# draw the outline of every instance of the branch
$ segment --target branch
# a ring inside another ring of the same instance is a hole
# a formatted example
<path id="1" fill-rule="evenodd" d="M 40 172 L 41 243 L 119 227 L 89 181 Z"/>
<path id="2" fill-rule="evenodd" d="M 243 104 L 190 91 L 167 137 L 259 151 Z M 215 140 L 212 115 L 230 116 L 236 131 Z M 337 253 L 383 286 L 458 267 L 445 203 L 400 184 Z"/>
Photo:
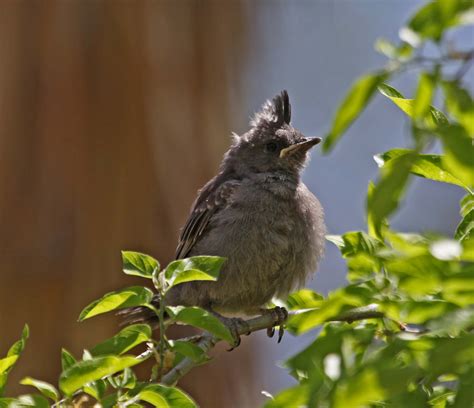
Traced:
<path id="1" fill-rule="evenodd" d="M 385 317 L 384 313 L 377 310 L 377 305 L 373 304 L 364 307 L 356 308 L 329 319 L 325 322 L 346 322 L 350 323 L 361 320 Z M 237 332 L 241 335 L 270 328 L 280 324 L 277 317 L 273 312 L 244 321 L 246 325 L 239 325 Z M 194 361 L 190 358 L 185 358 L 161 378 L 161 384 L 168 385 L 174 385 L 182 377 L 199 364 Z M 221 339 L 208 333 L 204 333 L 200 338 L 196 345 L 206 352 L 212 349 Z M 290 311 L 288 316 L 293 316 L 310 311 L 311 309 L 305 309 L 296 311 Z"/>

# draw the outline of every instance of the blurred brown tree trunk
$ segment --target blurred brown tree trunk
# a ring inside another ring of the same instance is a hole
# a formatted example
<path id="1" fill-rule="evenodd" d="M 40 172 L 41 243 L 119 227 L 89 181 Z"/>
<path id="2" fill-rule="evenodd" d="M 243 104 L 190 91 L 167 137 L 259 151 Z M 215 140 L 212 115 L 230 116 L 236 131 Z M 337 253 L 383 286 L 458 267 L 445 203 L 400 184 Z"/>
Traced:
<path id="1" fill-rule="evenodd" d="M 10 378 L 10 392 L 19 392 L 18 381 L 24 374 L 55 382 L 60 369 L 60 349 L 63 345 L 79 357 L 82 350 L 117 331 L 116 319 L 103 317 L 78 325 L 75 321 L 82 307 L 106 291 L 129 285 L 134 282 L 120 273 L 120 248 L 142 250 L 157 257 L 164 263 L 172 259 L 178 233 L 197 189 L 213 174 L 228 142 L 229 126 L 229 85 L 238 81 L 246 47 L 244 6 L 239 2 L 199 1 L 2 1 L 0 15 L 0 249 L 2 264 L 0 275 L 0 352 L 18 337 L 24 322 L 30 323 L 31 337 L 24 355 Z M 254 406 L 253 394 L 259 394 L 252 387 L 252 352 L 245 347 L 192 374 L 183 383 L 204 407 Z"/>

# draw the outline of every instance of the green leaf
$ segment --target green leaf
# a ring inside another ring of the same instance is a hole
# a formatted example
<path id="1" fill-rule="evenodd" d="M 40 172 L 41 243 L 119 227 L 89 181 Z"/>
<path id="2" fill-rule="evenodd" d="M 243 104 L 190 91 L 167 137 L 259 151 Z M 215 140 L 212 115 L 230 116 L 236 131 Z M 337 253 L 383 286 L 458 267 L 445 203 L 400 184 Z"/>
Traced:
<path id="1" fill-rule="evenodd" d="M 135 374 L 131 368 L 127 367 L 122 373 L 116 376 L 108 378 L 109 382 L 116 388 L 124 388 L 131 389 L 135 388 L 137 381 L 136 375 Z"/>
<path id="2" fill-rule="evenodd" d="M 469 190 L 467 186 L 463 182 L 453 175 L 450 171 L 446 169 L 443 163 L 443 156 L 431 154 L 417 154 L 416 159 L 411 168 L 411 173 L 418 176 L 440 182 L 448 183 L 457 185 Z M 393 149 L 384 153 L 374 156 L 374 158 L 379 167 L 383 167 L 387 163 L 396 158 L 413 151 L 408 149 Z"/>
<path id="3" fill-rule="evenodd" d="M 323 147 L 323 152 L 329 152 L 334 145 L 344 132 L 360 114 L 365 108 L 373 96 L 378 86 L 384 82 L 388 77 L 388 72 L 381 71 L 361 77 L 353 84 L 339 108 L 334 118 L 331 130 L 324 140 Z"/>
<path id="4" fill-rule="evenodd" d="M 108 293 L 101 298 L 88 305 L 81 313 L 78 320 L 82 321 L 91 317 L 114 310 L 131 307 L 142 306 L 146 305 L 152 301 L 153 293 L 149 288 L 138 286 L 134 286 Z"/>
<path id="5" fill-rule="evenodd" d="M 460 204 L 460 213 L 462 217 L 464 217 L 470 212 L 474 209 L 474 194 L 467 194 L 461 199 Z"/>
<path id="6" fill-rule="evenodd" d="M 270 400 L 265 403 L 264 408 L 278 408 L 301 407 L 306 407 L 308 402 L 309 396 L 309 386 L 306 384 L 301 384 L 289 388 L 284 390 L 278 394 L 275 398 Z"/>
<path id="7" fill-rule="evenodd" d="M 204 351 L 204 350 L 195 344 L 189 341 L 177 340 L 169 340 L 173 350 L 174 351 L 192 359 L 196 363 L 200 363 L 209 360 L 209 358 Z"/>
<path id="8" fill-rule="evenodd" d="M 368 198 L 367 205 L 368 216 L 371 220 L 376 231 L 380 232 L 384 219 L 394 212 L 398 208 L 399 202 L 404 193 L 410 172 L 417 159 L 417 154 L 413 152 L 409 151 L 385 164 L 382 169 L 382 177 L 375 187 L 372 193 Z"/>
<path id="9" fill-rule="evenodd" d="M 9 408 L 14 405 L 14 404 L 17 400 L 14 398 L 1 398 L 0 396 L 0 408 Z"/>
<path id="10" fill-rule="evenodd" d="M 21 380 L 20 384 L 33 386 L 45 396 L 57 402 L 59 400 L 60 396 L 58 392 L 54 386 L 46 382 L 42 381 L 30 377 L 26 377 Z"/>
<path id="11" fill-rule="evenodd" d="M 445 31 L 450 28 L 463 23 L 465 15 L 472 6 L 471 0 L 436 0 L 428 3 L 418 10 L 415 15 L 411 18 L 406 27 L 400 30 L 400 37 L 414 46 L 420 45 L 424 40 L 429 39 L 439 42 L 442 38 Z"/>
<path id="12" fill-rule="evenodd" d="M 23 395 L 14 400 L 7 408 L 23 408 L 27 407 L 42 408 L 49 408 L 50 406 L 49 402 L 46 398 L 41 395 L 37 394 L 33 394 L 29 395 Z"/>
<path id="13" fill-rule="evenodd" d="M 228 328 L 215 316 L 209 312 L 198 307 L 191 307 L 177 306 L 173 307 L 169 306 L 166 309 L 171 318 L 172 318 L 176 321 L 189 325 L 205 330 L 230 343 L 235 342 Z"/>
<path id="14" fill-rule="evenodd" d="M 170 287 L 186 282 L 193 281 L 216 281 L 222 266 L 226 259 L 218 256 L 197 256 L 173 261 L 167 267 L 164 273 L 166 280 Z"/>
<path id="15" fill-rule="evenodd" d="M 70 395 L 82 387 L 86 384 L 123 370 L 127 367 L 133 366 L 142 362 L 144 360 L 133 356 L 126 355 L 121 357 L 115 356 L 102 356 L 93 358 L 89 360 L 80 361 L 62 372 L 59 379 L 59 387 L 65 395 Z"/>
<path id="16" fill-rule="evenodd" d="M 474 101 L 468 91 L 460 86 L 457 81 L 442 81 L 442 87 L 444 91 L 447 109 L 450 114 L 458 120 L 460 124 L 464 126 L 468 134 L 472 138 L 474 138 Z"/>
<path id="17" fill-rule="evenodd" d="M 384 400 L 396 395 L 406 388 L 409 383 L 415 379 L 419 372 L 415 367 L 408 367 L 399 368 L 390 366 L 390 362 L 386 362 L 384 366 L 376 365 L 368 365 L 354 375 L 349 377 L 341 382 L 335 390 L 331 407 L 337 408 L 356 407 L 366 406 L 378 400 Z"/>
<path id="18" fill-rule="evenodd" d="M 107 382 L 103 379 L 98 379 L 100 380 L 93 381 L 86 384 L 82 387 L 83 392 L 84 392 L 93 397 L 95 400 L 100 401 L 102 398 L 106 390 L 107 386 Z"/>
<path id="19" fill-rule="evenodd" d="M 26 342 L 29 336 L 29 327 L 25 323 L 20 340 L 16 341 L 9 349 L 5 358 L 0 359 L 0 396 L 2 396 L 5 388 L 8 375 L 11 370 L 17 361 L 19 357 L 25 348 Z"/>
<path id="20" fill-rule="evenodd" d="M 411 118 L 415 118 L 414 110 L 415 100 L 411 99 L 407 99 L 398 91 L 394 88 L 386 84 L 382 84 L 377 87 L 380 93 L 388 98 L 394 103 L 406 114 Z M 443 126 L 447 125 L 448 121 L 445 115 L 440 111 L 431 105 L 427 111 L 431 114 L 425 116 L 423 123 L 429 129 L 436 129 Z M 422 107 L 424 112 L 425 110 L 422 103 L 421 106 Z"/>
<path id="21" fill-rule="evenodd" d="M 139 391 L 137 395 L 140 400 L 147 402 L 155 407 L 164 408 L 197 408 L 196 404 L 187 394 L 175 387 L 169 387 L 158 384 L 152 384 L 146 386 Z"/>
<path id="22" fill-rule="evenodd" d="M 415 99 L 413 105 L 413 117 L 416 119 L 420 119 L 426 116 L 430 109 L 434 94 L 436 85 L 436 79 L 434 75 L 424 72 L 420 74 L 418 86 Z"/>
<path id="23" fill-rule="evenodd" d="M 461 307 L 466 307 L 474 305 L 474 272 L 472 264 L 464 271 L 451 275 L 442 282 L 442 290 L 441 294 L 444 299 Z"/>
<path id="24" fill-rule="evenodd" d="M 466 371 L 474 365 L 474 334 L 465 334 L 455 338 L 441 338 L 433 339 L 435 342 L 434 347 L 430 350 L 430 354 L 428 358 L 430 374 L 435 378 L 442 374 L 460 374 Z M 445 357 L 449 355 L 449 359 Z"/>
<path id="25" fill-rule="evenodd" d="M 301 334 L 338 316 L 343 312 L 347 312 L 352 309 L 367 305 L 371 303 L 373 295 L 371 291 L 362 286 L 356 285 L 350 285 L 346 287 L 330 293 L 327 299 L 322 302 L 319 307 L 289 317 L 286 326 L 289 330 L 296 334 Z"/>
<path id="26" fill-rule="evenodd" d="M 373 255 L 383 246 L 380 241 L 370 236 L 364 232 L 358 231 L 346 233 L 340 237 L 340 239 L 335 236 L 327 236 L 326 238 L 330 241 L 336 244 L 340 250 L 343 257 L 346 258 L 354 256 L 362 252 L 368 254 Z"/>
<path id="27" fill-rule="evenodd" d="M 293 293 L 289 295 L 285 302 L 288 309 L 291 310 L 299 310 L 304 309 L 315 308 L 320 307 L 324 300 L 323 296 L 309 289 L 305 288 Z"/>
<path id="28" fill-rule="evenodd" d="M 413 49 L 409 44 L 405 42 L 398 46 L 397 46 L 388 40 L 384 38 L 378 38 L 375 43 L 375 50 L 391 59 L 404 60 L 408 59 L 412 55 Z"/>
<path id="29" fill-rule="evenodd" d="M 62 371 L 64 371 L 73 365 L 77 362 L 76 358 L 68 351 L 64 348 L 62 348 L 61 353 L 61 361 Z"/>
<path id="30" fill-rule="evenodd" d="M 440 316 L 436 319 L 430 321 L 427 326 L 430 336 L 445 336 L 447 335 L 451 337 L 459 336 L 462 331 L 474 326 L 474 308 L 470 308 L 453 310 L 453 312 L 447 313 Z"/>
<path id="31" fill-rule="evenodd" d="M 123 272 L 128 275 L 138 276 L 151 279 L 154 271 L 159 270 L 160 266 L 157 260 L 148 255 L 137 252 L 129 251 L 122 251 Z"/>
<path id="32" fill-rule="evenodd" d="M 474 141 L 467 134 L 464 128 L 458 125 L 453 124 L 444 127 L 437 132 L 440 136 L 443 143 L 445 154 L 443 157 L 443 165 L 456 177 L 467 186 L 471 188 L 474 186 Z"/>
<path id="33" fill-rule="evenodd" d="M 462 242 L 469 239 L 474 239 L 474 208 L 468 213 L 467 213 L 459 224 L 456 230 L 455 234 L 455 238 Z"/>
<path id="34" fill-rule="evenodd" d="M 117 334 L 111 338 L 105 341 L 100 343 L 91 349 L 91 354 L 95 356 L 111 354 L 116 355 L 121 355 L 134 347 L 150 339 L 152 334 L 150 326 L 143 324 L 136 324 L 124 328 Z"/>

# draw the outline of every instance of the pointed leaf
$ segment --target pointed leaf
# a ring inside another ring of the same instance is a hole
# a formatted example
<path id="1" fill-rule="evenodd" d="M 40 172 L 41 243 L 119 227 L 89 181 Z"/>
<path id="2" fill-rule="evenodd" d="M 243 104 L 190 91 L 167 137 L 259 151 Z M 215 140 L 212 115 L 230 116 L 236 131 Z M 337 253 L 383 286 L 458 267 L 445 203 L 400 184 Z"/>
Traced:
<path id="1" fill-rule="evenodd" d="M 61 351 L 61 362 L 62 370 L 64 371 L 76 363 L 77 361 L 73 355 L 68 351 L 64 348 Z"/>
<path id="2" fill-rule="evenodd" d="M 62 373 L 59 379 L 59 387 L 66 395 L 70 395 L 91 381 L 95 381 L 107 376 L 123 370 L 127 367 L 133 366 L 143 361 L 143 360 L 134 356 L 125 355 L 120 357 L 116 356 L 104 356 L 92 358 L 91 360 L 84 360 L 78 362 L 64 371 Z"/>
<path id="3" fill-rule="evenodd" d="M 411 169 L 411 173 L 420 177 L 427 178 L 435 181 L 453 184 L 460 186 L 468 190 L 468 188 L 465 184 L 451 173 L 443 164 L 443 158 L 441 155 L 429 154 L 418 154 L 416 160 L 413 164 Z M 388 162 L 409 152 L 409 149 L 394 149 L 375 156 L 374 159 L 381 168 Z"/>
<path id="4" fill-rule="evenodd" d="M 381 229 L 384 219 L 394 212 L 398 208 L 399 202 L 404 193 L 410 172 L 417 158 L 417 154 L 411 151 L 409 151 L 404 154 L 397 157 L 387 163 L 382 169 L 382 177 L 375 187 L 372 193 L 368 198 L 367 205 L 368 216 L 372 221 L 374 227 L 378 232 Z"/>
<path id="5" fill-rule="evenodd" d="M 468 134 L 472 138 L 474 138 L 474 100 L 466 89 L 460 87 L 458 82 L 454 81 L 446 81 L 441 84 L 445 94 L 447 111 L 458 120 L 460 124 L 464 126 Z"/>
<path id="6" fill-rule="evenodd" d="M 182 259 L 171 262 L 167 267 L 165 271 L 165 278 L 170 287 L 175 286 L 181 283 L 192 281 L 216 281 L 222 266 L 226 259 L 218 256 L 196 256 L 194 257 Z"/>
<path id="7" fill-rule="evenodd" d="M 206 310 L 196 307 L 174 306 L 176 307 L 167 307 L 166 309 L 169 315 L 176 321 L 199 328 L 205 330 L 230 343 L 235 342 L 228 328 L 215 316 Z"/>
<path id="8" fill-rule="evenodd" d="M 9 372 L 13 367 L 17 361 L 19 357 L 25 348 L 26 342 L 29 336 L 29 328 L 27 324 L 23 327 L 21 338 L 12 345 L 7 353 L 7 357 L 0 359 L 0 396 L 2 396 L 5 388 Z"/>
<path id="9" fill-rule="evenodd" d="M 54 386 L 48 383 L 43 381 L 37 380 L 31 377 L 26 377 L 21 380 L 20 384 L 33 386 L 45 396 L 51 399 L 56 402 L 58 401 L 60 397 L 59 393 Z"/>
<path id="10" fill-rule="evenodd" d="M 155 407 L 164 408 L 197 408 L 196 403 L 185 393 L 177 388 L 164 386 L 159 384 L 152 384 L 146 386 L 139 391 L 137 395 L 139 399 L 148 403 Z"/>
<path id="11" fill-rule="evenodd" d="M 380 93 L 390 99 L 394 103 L 406 114 L 411 118 L 416 118 L 414 113 L 414 109 L 415 101 L 412 99 L 407 99 L 398 91 L 394 88 L 386 84 L 381 84 L 378 88 Z M 427 128 L 432 129 L 443 126 L 448 124 L 448 121 L 445 115 L 440 111 L 431 105 L 428 110 L 429 114 L 424 118 L 424 124 Z"/>
<path id="12" fill-rule="evenodd" d="M 382 84 L 388 77 L 388 72 L 382 71 L 360 77 L 353 85 L 342 103 L 339 107 L 333 121 L 332 128 L 324 141 L 323 148 L 323 152 L 329 152 L 334 145 L 344 132 L 360 114 L 365 108 L 377 89 L 378 85 Z"/>
<path id="13" fill-rule="evenodd" d="M 129 251 L 122 251 L 123 272 L 128 275 L 138 276 L 151 279 L 154 271 L 159 270 L 160 266 L 157 260 L 148 255 L 137 252 Z"/>
<path id="14" fill-rule="evenodd" d="M 111 338 L 97 345 L 91 349 L 91 354 L 95 356 L 111 354 L 116 355 L 121 355 L 134 347 L 150 339 L 152 332 L 150 326 L 143 324 L 136 324 L 124 328 L 117 334 Z"/>
<path id="15" fill-rule="evenodd" d="M 453 124 L 448 126 L 445 126 L 437 131 L 441 138 L 445 152 L 443 159 L 443 165 L 457 178 L 461 180 L 464 184 L 470 188 L 474 187 L 474 143 L 473 139 L 469 137 L 464 128 L 458 125 Z"/>
<path id="16" fill-rule="evenodd" d="M 142 306 L 149 304 L 153 297 L 153 292 L 148 288 L 139 286 L 135 286 L 108 293 L 101 298 L 88 305 L 81 313 L 78 320 L 82 321 L 91 317 L 114 310 L 131 307 Z"/>

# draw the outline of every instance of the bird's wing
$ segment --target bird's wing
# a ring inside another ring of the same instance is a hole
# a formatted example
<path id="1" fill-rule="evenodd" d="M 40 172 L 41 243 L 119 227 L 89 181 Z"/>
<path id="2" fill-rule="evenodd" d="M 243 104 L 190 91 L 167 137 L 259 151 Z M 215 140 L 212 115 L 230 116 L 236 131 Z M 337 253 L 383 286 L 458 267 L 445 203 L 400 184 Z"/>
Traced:
<path id="1" fill-rule="evenodd" d="M 185 258 L 203 233 L 213 214 L 229 205 L 232 201 L 232 197 L 235 191 L 240 185 L 240 181 L 236 180 L 229 180 L 222 183 L 217 176 L 207 183 L 199 193 L 198 197 L 193 205 L 190 215 L 182 230 L 176 251 L 175 258 L 180 259 Z"/>

